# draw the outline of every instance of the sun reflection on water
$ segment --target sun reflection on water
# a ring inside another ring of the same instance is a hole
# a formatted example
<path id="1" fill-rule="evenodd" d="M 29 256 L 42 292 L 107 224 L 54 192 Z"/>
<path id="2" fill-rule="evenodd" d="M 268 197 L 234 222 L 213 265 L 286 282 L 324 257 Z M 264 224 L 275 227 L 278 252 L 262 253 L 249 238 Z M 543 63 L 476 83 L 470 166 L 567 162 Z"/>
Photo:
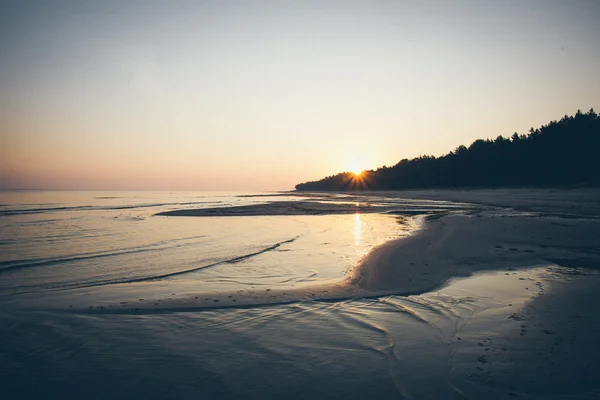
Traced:
<path id="1" fill-rule="evenodd" d="M 354 216 L 354 242 L 357 246 L 361 244 L 362 240 L 362 227 L 363 223 L 361 219 L 361 215 L 357 212 Z"/>

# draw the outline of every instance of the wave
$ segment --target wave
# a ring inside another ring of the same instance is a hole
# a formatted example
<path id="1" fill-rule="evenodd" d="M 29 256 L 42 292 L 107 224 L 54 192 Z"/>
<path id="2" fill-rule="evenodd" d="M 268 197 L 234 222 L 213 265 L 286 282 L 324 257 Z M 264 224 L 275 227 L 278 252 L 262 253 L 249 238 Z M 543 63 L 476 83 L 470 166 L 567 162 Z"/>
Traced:
<path id="1" fill-rule="evenodd" d="M 133 254 L 154 251 L 183 247 L 189 244 L 178 244 L 165 246 L 161 246 L 162 244 L 202 238 L 206 236 L 199 236 L 193 236 L 169 241 L 165 241 L 149 246 L 124 248 L 120 251 L 82 254 L 81 255 L 52 258 L 27 259 L 23 260 L 0 261 L 0 274 L 4 272 L 21 269 L 31 268 L 54 265 L 68 262 L 89 260 Z"/>
<path id="2" fill-rule="evenodd" d="M 293 242 L 301 236 L 296 236 L 294 238 L 282 241 L 270 246 L 255 252 L 246 254 L 228 259 L 219 261 L 205 265 L 189 269 L 163 274 L 137 278 L 133 278 L 116 281 L 111 281 L 107 283 L 102 283 L 102 285 L 107 284 L 128 283 L 132 283 L 157 280 L 169 278 L 190 273 L 224 264 L 233 264 L 241 262 L 250 258 L 276 249 L 284 244 Z"/>
<path id="3" fill-rule="evenodd" d="M 267 252 L 275 250 L 282 245 L 293 242 L 301 236 L 299 236 L 273 244 L 258 251 L 246 254 L 200 266 L 184 270 L 163 274 L 149 276 L 128 278 L 99 280 L 69 284 L 61 284 L 54 288 L 49 288 L 45 285 L 46 291 L 55 291 L 69 289 L 76 289 L 119 284 L 135 283 L 152 281 L 170 278 L 176 276 L 187 274 L 225 264 L 235 264 Z M 11 269 L 24 268 L 33 266 L 48 265 L 61 262 L 94 258 L 147 251 L 160 250 L 155 248 L 152 249 L 146 249 L 123 252 L 97 256 L 65 258 L 60 261 L 56 260 L 50 260 L 44 263 L 42 262 L 35 264 L 10 266 L 12 267 L 0 269 L 0 273 Z M 30 292 L 20 292 L 15 294 L 21 294 Z M 186 245 L 180 245 L 176 247 L 185 246 Z"/>
<path id="4" fill-rule="evenodd" d="M 114 210 L 121 210 L 143 208 L 167 206 L 193 205 L 200 204 L 215 204 L 222 203 L 222 201 L 197 201 L 193 202 L 176 202 L 154 203 L 130 205 L 110 206 L 94 206 L 90 205 L 76 206 L 46 207 L 32 208 L 10 209 L 0 210 L 0 216 L 24 215 L 29 214 L 40 214 L 57 212 L 76 211 L 91 211 Z"/>
<path id="5" fill-rule="evenodd" d="M 46 207 L 36 208 L 16 209 L 0 210 L 0 216 L 9 215 L 14 215 L 31 214 L 53 212 L 67 211 L 71 211 L 88 210 L 93 209 L 93 206 L 63 206 L 61 207 Z"/>

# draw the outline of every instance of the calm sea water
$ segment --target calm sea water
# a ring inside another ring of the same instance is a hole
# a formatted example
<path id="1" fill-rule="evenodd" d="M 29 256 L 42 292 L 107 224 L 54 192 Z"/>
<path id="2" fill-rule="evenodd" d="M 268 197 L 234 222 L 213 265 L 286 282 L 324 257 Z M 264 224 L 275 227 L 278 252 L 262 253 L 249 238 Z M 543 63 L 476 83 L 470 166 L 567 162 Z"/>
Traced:
<path id="1" fill-rule="evenodd" d="M 447 350 L 446 337 L 439 328 L 447 325 L 450 334 L 458 321 L 444 318 L 439 310 L 448 307 L 447 315 L 470 315 L 474 310 L 433 299 L 388 298 L 335 301 L 302 301 L 289 304 L 117 314 L 89 313 L 86 309 L 106 302 L 129 303 L 144 299 L 163 299 L 225 291 L 268 290 L 312 285 L 340 281 L 359 258 L 376 245 L 412 232 L 416 223 L 410 218 L 379 214 L 248 217 L 158 217 L 156 212 L 184 208 L 221 207 L 303 199 L 284 195 L 248 197 L 249 193 L 85 192 L 0 192 L 0 390 L 3 398 L 257 398 L 398 398 L 412 392 L 415 399 L 456 393 L 446 379 L 452 364 L 438 356 Z M 402 200 L 376 199 L 372 201 L 395 201 L 402 210 Z M 444 383 L 434 387 L 426 383 L 432 379 Z"/>
<path id="2" fill-rule="evenodd" d="M 389 296 L 331 299 L 315 290 L 342 280 L 359 259 L 375 245 L 412 233 L 419 221 L 418 212 L 469 210 L 469 205 L 388 197 L 317 196 L 304 198 L 287 194 L 148 192 L 84 192 L 0 191 L 0 399 L 313 399 L 507 399 L 515 389 L 539 394 L 527 398 L 580 398 L 578 390 L 592 382 L 595 369 L 564 367 L 560 376 L 551 377 L 535 372 L 535 382 L 526 366 L 511 374 L 523 351 L 507 337 L 522 338 L 525 321 L 511 319 L 524 303 L 534 301 L 535 291 L 546 270 L 499 272 L 456 281 L 438 291 L 412 296 Z M 226 207 L 305 199 L 335 203 L 357 201 L 393 208 L 398 213 L 224 217 L 156 217 L 157 212 L 185 208 Z M 283 291 L 318 294 L 291 299 L 281 298 Z M 512 212 L 489 208 L 484 215 L 510 216 Z M 539 355 L 541 369 L 546 362 L 535 343 L 528 353 Z M 494 366 L 480 356 L 495 352 Z M 251 292 L 252 302 L 234 301 Z M 596 360 L 590 346 L 588 362 Z M 543 333 L 553 343 L 555 336 Z M 487 375 L 489 366 L 496 375 Z"/>
<path id="3" fill-rule="evenodd" d="M 153 215 L 166 209 L 227 207 L 277 201 L 298 200 L 298 197 L 276 195 L 253 197 L 247 193 L 94 192 L 66 192 L 22 191 L 0 193 L 0 296 L 11 299 L 20 298 L 38 299 L 42 296 L 58 298 L 75 294 L 93 295 L 95 300 L 109 299 L 127 301 L 145 291 L 148 296 L 159 297 L 163 294 L 239 290 L 255 287 L 287 287 L 339 279 L 372 247 L 393 238 L 410 233 L 414 226 L 409 220 L 387 215 L 374 214 L 250 217 L 162 217 Z"/>

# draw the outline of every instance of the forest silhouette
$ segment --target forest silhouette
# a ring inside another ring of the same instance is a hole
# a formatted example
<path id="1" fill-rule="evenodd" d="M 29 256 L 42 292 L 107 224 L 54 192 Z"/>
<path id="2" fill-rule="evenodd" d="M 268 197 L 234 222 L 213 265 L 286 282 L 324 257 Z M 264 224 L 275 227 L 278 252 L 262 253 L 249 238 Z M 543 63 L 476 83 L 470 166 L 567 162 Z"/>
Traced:
<path id="1" fill-rule="evenodd" d="M 403 159 L 394 166 L 384 166 L 375 170 L 365 171 L 360 175 L 349 172 L 344 172 L 315 181 L 307 182 L 296 185 L 296 190 L 303 191 L 395 190 L 408 189 L 522 186 L 561 186 L 584 185 L 596 186 L 600 184 L 600 118 L 592 108 L 588 113 L 582 113 L 579 109 L 574 116 L 564 116 L 560 121 L 553 121 L 537 129 L 531 128 L 527 134 L 514 133 L 510 138 L 499 136 L 495 139 L 476 140 L 468 147 L 462 145 L 445 155 L 438 157 L 426 155 L 411 159 Z"/>

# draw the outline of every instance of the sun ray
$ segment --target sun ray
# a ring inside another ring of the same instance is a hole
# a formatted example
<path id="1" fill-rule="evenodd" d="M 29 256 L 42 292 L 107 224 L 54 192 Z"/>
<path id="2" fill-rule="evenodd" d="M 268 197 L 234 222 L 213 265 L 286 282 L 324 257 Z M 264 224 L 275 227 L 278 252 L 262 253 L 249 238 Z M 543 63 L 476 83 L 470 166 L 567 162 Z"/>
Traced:
<path id="1" fill-rule="evenodd" d="M 347 178 L 345 186 L 351 190 L 355 190 L 360 191 L 369 189 L 369 179 L 370 181 L 369 171 L 363 170 L 358 174 L 351 172 L 347 173 Z"/>

